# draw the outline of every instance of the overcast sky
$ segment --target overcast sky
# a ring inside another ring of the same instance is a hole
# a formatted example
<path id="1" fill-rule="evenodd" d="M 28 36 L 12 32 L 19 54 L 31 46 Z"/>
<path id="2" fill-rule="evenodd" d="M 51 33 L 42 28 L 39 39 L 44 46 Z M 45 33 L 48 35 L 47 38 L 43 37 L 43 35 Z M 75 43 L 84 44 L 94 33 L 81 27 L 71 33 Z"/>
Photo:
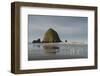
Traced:
<path id="1" fill-rule="evenodd" d="M 45 33 L 49 28 L 53 28 L 59 35 L 60 39 L 63 41 L 67 40 L 70 41 L 75 41 L 87 43 L 88 31 L 88 18 L 86 17 L 79 17 L 63 16 L 51 16 L 35 15 L 29 15 L 28 18 L 28 41 L 31 42 L 34 40 L 38 39 L 39 38 L 42 40 Z"/>

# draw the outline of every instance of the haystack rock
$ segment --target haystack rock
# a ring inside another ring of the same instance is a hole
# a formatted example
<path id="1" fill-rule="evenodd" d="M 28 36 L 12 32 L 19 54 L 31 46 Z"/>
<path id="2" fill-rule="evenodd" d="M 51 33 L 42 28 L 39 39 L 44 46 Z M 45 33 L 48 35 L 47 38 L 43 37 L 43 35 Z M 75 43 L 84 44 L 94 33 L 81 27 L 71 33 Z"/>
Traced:
<path id="1" fill-rule="evenodd" d="M 51 28 L 49 29 L 48 29 L 44 36 L 43 41 L 41 42 L 46 43 L 50 43 L 61 42 L 61 41 L 57 32 Z"/>

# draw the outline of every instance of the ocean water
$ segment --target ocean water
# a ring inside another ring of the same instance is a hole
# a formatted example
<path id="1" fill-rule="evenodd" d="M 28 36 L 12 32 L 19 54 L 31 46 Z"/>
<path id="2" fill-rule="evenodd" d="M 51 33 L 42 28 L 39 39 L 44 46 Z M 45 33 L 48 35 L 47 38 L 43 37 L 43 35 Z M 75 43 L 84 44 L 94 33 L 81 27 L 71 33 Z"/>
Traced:
<path id="1" fill-rule="evenodd" d="M 29 61 L 34 60 L 44 60 L 59 59 L 75 59 L 84 58 L 88 58 L 88 45 L 86 44 L 75 44 L 61 43 L 28 43 L 28 59 Z"/>

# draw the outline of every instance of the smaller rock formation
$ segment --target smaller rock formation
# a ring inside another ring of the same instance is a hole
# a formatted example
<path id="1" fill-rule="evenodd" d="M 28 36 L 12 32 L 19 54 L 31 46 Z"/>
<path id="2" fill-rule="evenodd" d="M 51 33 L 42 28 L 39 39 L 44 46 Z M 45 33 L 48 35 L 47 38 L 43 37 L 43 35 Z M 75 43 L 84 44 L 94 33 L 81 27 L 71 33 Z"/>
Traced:
<path id="1" fill-rule="evenodd" d="M 64 41 L 67 42 L 67 40 Z"/>
<path id="2" fill-rule="evenodd" d="M 33 42 L 31 43 L 41 43 L 40 37 L 39 39 L 31 41 Z"/>

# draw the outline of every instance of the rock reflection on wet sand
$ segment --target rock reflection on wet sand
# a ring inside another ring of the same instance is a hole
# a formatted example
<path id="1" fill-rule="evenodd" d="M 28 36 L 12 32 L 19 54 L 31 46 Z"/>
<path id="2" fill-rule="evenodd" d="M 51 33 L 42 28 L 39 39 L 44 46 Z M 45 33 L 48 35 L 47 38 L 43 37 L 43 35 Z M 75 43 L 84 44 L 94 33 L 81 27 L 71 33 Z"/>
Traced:
<path id="1" fill-rule="evenodd" d="M 78 45 L 74 44 L 68 45 L 69 44 L 64 44 L 54 43 L 56 44 L 51 43 L 48 43 L 44 44 L 29 44 L 28 51 L 28 60 L 41 60 L 56 59 L 68 59 L 83 58 L 87 58 L 88 56 L 88 54 L 87 45 Z"/>
<path id="2" fill-rule="evenodd" d="M 55 46 L 48 45 L 44 45 L 43 48 L 44 48 L 44 52 L 48 54 L 57 54 L 55 53 L 59 52 L 59 47 Z"/>

